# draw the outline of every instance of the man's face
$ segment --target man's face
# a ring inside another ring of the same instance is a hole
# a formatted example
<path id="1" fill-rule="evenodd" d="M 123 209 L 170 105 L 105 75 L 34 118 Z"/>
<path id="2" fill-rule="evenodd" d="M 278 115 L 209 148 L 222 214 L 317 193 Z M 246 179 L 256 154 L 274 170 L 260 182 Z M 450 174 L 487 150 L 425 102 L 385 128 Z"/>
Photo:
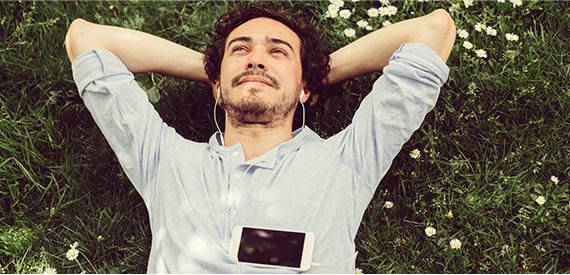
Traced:
<path id="1" fill-rule="evenodd" d="M 221 65 L 220 78 L 219 84 L 222 92 L 221 99 L 221 105 L 226 111 L 231 123 L 236 123 L 241 126 L 254 124 L 265 125 L 269 127 L 283 123 L 288 118 L 292 121 L 292 116 L 299 98 L 300 92 L 303 86 L 300 50 L 300 39 L 293 31 L 280 22 L 267 18 L 257 18 L 246 22 L 239 26 L 230 33 L 226 39 L 225 50 Z"/>

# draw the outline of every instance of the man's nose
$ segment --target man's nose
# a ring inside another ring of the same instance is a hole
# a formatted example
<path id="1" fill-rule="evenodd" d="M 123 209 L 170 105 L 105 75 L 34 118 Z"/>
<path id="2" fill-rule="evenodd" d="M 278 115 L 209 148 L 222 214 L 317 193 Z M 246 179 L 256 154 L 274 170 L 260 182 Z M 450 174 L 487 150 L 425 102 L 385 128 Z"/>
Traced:
<path id="1" fill-rule="evenodd" d="M 263 70 L 265 69 L 265 67 L 262 63 L 250 62 L 249 64 L 248 62 L 247 69 L 253 69 L 257 67 L 258 69 Z"/>
<path id="2" fill-rule="evenodd" d="M 262 49 L 254 49 L 250 54 L 248 61 L 247 68 L 249 70 L 257 70 L 257 69 L 265 71 L 266 70 L 266 66 L 264 60 L 264 53 Z"/>

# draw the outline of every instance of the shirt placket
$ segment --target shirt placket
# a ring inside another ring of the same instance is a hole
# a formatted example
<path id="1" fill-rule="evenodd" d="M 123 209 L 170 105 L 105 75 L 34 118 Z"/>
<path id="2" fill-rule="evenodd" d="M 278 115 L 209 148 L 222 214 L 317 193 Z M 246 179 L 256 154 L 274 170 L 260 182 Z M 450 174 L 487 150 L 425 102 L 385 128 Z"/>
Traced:
<path id="1" fill-rule="evenodd" d="M 244 182 L 246 175 L 244 175 L 243 153 L 238 149 L 230 151 L 226 160 L 232 168 L 228 171 L 227 184 L 228 196 L 227 194 L 225 205 L 224 234 L 224 243 L 229 244 L 231 240 L 232 229 L 236 224 L 236 218 L 240 209 L 238 204 L 242 191 Z"/>

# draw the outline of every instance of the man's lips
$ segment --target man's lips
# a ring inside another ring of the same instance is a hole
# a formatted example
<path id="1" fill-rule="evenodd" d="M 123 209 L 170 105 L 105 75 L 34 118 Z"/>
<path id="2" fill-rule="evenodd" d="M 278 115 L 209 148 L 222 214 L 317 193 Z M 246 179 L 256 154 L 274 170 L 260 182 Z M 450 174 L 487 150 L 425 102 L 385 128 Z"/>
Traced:
<path id="1" fill-rule="evenodd" d="M 245 77 L 241 80 L 238 83 L 238 85 L 246 83 L 252 83 L 250 82 L 257 83 L 261 83 L 269 86 L 273 86 L 273 84 L 269 81 L 262 77 L 256 76 L 249 76 Z"/>
<path id="2" fill-rule="evenodd" d="M 272 87 L 276 89 L 280 89 L 279 81 L 269 74 L 265 72 L 259 71 L 245 71 L 232 78 L 231 82 L 231 86 L 234 87 L 246 83 L 259 83 L 267 85 Z"/>

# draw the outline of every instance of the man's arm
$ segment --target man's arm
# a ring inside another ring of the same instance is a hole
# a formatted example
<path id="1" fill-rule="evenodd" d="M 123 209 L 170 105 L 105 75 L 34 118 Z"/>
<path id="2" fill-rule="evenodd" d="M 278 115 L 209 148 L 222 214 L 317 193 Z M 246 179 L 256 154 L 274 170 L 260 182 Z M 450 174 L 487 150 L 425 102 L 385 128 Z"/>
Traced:
<path id="1" fill-rule="evenodd" d="M 427 15 L 402 21 L 380 29 L 366 35 L 338 50 L 331 54 L 331 70 L 328 76 L 329 84 L 333 84 L 357 76 L 376 71 L 381 71 L 388 63 L 390 56 L 404 43 L 420 43 L 430 47 L 445 63 L 449 56 L 455 41 L 455 34 L 456 30 L 454 22 L 450 15 L 444 9 L 439 9 Z"/>
<path id="2" fill-rule="evenodd" d="M 95 24 L 82 19 L 77 19 L 72 22 L 66 36 L 65 41 L 66 50 L 71 63 L 79 55 L 93 49 L 103 49 L 111 52 L 122 60 L 130 71 L 134 73 L 145 72 L 157 72 L 203 82 L 208 82 L 207 76 L 204 70 L 202 54 L 193 50 L 167 40 L 142 32 L 118 27 Z"/>

